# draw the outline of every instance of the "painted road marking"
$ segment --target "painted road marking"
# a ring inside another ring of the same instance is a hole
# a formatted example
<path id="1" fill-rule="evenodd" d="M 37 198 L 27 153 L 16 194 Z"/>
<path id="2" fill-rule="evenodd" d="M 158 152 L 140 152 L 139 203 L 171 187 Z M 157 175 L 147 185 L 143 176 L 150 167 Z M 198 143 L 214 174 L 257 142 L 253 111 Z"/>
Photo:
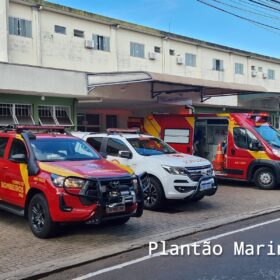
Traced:
<path id="1" fill-rule="evenodd" d="M 72 279 L 73 280 L 83 280 L 99 275 L 119 269 L 138 263 L 157 257 L 161 256 L 161 252 L 159 252 L 154 254 L 135 259 L 121 264 L 110 267 L 103 269 Z M 280 218 L 276 218 L 278 219 L 275 219 L 260 223 L 250 226 L 231 231 L 217 235 L 207 238 L 194 242 L 179 246 L 181 247 L 186 246 L 190 246 L 194 244 L 200 244 L 209 241 L 215 240 L 241 232 L 247 231 L 252 229 L 270 224 L 278 222 L 280 222 Z M 171 250 L 167 250 L 164 252 L 169 253 L 170 251 Z"/>

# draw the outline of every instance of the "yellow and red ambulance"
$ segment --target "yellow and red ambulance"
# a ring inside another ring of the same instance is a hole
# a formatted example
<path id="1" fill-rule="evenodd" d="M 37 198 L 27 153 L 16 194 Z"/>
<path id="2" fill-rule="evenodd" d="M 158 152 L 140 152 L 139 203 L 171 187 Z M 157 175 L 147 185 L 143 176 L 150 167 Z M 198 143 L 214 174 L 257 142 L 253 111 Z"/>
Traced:
<path id="1" fill-rule="evenodd" d="M 147 116 L 144 121 L 144 131 L 152 135 L 162 139 L 179 152 L 201 156 L 215 163 L 217 148 L 220 152 L 222 145 L 223 155 L 222 168 L 215 168 L 216 164 L 213 164 L 216 171 L 216 176 L 225 178 L 246 180 L 254 182 L 256 186 L 265 189 L 271 189 L 276 187 L 280 181 L 280 132 L 271 126 L 268 113 L 224 113 L 222 114 L 178 114 L 174 115 L 168 114 L 155 114 Z"/>

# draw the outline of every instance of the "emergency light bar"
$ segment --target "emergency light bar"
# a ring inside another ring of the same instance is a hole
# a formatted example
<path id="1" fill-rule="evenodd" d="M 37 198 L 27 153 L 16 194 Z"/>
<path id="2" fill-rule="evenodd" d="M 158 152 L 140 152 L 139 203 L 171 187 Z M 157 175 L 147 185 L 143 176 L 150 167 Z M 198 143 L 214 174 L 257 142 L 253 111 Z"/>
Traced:
<path id="1" fill-rule="evenodd" d="M 11 124 L 13 125 L 2 126 L 1 129 L 3 129 L 5 132 L 10 131 L 16 131 L 17 133 L 21 133 L 24 131 L 30 130 L 35 131 L 41 131 L 54 132 L 65 133 L 65 127 L 61 126 L 49 126 L 31 125 L 17 125 Z"/>
<path id="2" fill-rule="evenodd" d="M 111 128 L 107 129 L 107 134 L 140 134 L 140 129 L 122 129 Z"/>

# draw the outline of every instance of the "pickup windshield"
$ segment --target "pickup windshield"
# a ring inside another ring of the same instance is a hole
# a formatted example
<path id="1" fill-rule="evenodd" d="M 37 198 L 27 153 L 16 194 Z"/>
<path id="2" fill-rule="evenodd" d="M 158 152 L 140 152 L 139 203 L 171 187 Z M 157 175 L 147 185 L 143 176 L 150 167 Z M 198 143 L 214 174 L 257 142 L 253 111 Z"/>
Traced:
<path id="1" fill-rule="evenodd" d="M 72 138 L 66 139 L 68 138 L 38 138 L 35 140 L 31 140 L 31 146 L 35 155 L 36 159 L 39 161 L 47 162 L 62 161 L 71 161 L 92 160 L 96 160 L 101 158 L 88 144 L 81 140 Z"/>
<path id="2" fill-rule="evenodd" d="M 140 137 L 138 138 L 133 138 L 127 139 L 127 140 L 140 155 L 147 156 L 157 155 L 168 154 L 173 154 L 177 152 L 164 142 L 159 139 L 155 138 Z"/>
<path id="3" fill-rule="evenodd" d="M 260 126 L 256 126 L 255 129 L 258 133 L 258 134 L 262 136 L 262 138 L 268 142 L 268 144 L 269 144 L 274 147 L 280 148 L 280 132 L 278 131 L 274 128 L 268 125 L 262 125 Z"/>

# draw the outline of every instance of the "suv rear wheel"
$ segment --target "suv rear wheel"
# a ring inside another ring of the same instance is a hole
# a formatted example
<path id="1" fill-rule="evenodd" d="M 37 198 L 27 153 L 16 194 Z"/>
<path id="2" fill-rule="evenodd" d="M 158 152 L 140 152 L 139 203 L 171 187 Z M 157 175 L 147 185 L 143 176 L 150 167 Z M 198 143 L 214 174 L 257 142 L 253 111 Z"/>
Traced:
<path id="1" fill-rule="evenodd" d="M 150 177 L 150 184 L 144 191 L 144 208 L 148 210 L 158 210 L 163 208 L 165 204 L 165 197 L 164 192 L 162 186 L 160 182 L 157 178 L 153 177 Z"/>
<path id="2" fill-rule="evenodd" d="M 39 238 L 47 238 L 55 235 L 57 231 L 58 227 L 58 223 L 53 222 L 50 216 L 48 204 L 43 194 L 39 193 L 39 194 L 34 195 L 31 200 L 28 207 L 28 219 L 29 225 L 34 235 Z"/>
<path id="3" fill-rule="evenodd" d="M 257 186 L 263 189 L 274 189 L 276 186 L 276 178 L 274 173 L 271 168 L 266 167 L 262 167 L 257 170 L 254 175 L 254 182 L 256 185 Z"/>

